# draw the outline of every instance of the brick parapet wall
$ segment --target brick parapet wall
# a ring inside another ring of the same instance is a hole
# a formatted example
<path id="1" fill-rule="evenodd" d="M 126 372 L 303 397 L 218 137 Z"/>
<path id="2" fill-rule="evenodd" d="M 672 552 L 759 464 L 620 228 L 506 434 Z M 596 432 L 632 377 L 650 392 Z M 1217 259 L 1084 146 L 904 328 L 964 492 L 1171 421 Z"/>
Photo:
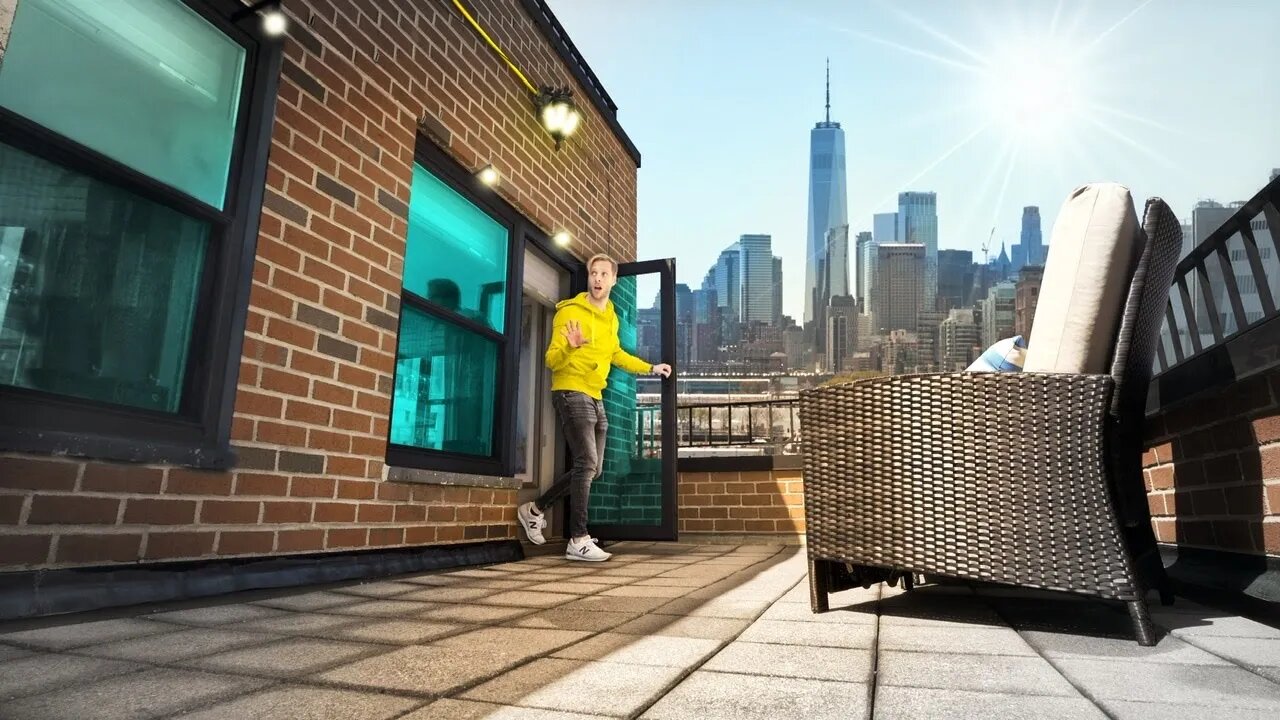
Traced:
<path id="1" fill-rule="evenodd" d="M 1223 392 L 1210 393 L 1149 418 L 1143 466 L 1153 524 L 1159 541 L 1185 547 L 1280 556 L 1280 370 L 1238 381 Z"/>
<path id="2" fill-rule="evenodd" d="M 283 6 L 292 19 L 282 68 L 232 432 L 240 463 L 232 472 L 212 472 L 9 454 L 0 456 L 0 570 L 408 545 L 514 537 L 514 491 L 415 485 L 383 481 L 414 147 L 420 131 L 471 171 L 491 163 L 504 178 L 496 190 L 547 233 L 567 229 L 578 257 L 606 251 L 621 259 L 635 258 L 636 166 L 517 0 L 471 0 L 468 5 L 494 38 L 536 83 L 571 85 L 585 116 L 581 129 L 559 151 L 539 125 L 524 89 L 448 2 L 369 3 L 287 0 Z"/>
<path id="3" fill-rule="evenodd" d="M 679 474 L 679 530 L 682 535 L 689 533 L 768 534 L 791 535 L 803 534 L 805 529 L 802 472 L 799 468 L 753 471 L 683 472 Z"/>

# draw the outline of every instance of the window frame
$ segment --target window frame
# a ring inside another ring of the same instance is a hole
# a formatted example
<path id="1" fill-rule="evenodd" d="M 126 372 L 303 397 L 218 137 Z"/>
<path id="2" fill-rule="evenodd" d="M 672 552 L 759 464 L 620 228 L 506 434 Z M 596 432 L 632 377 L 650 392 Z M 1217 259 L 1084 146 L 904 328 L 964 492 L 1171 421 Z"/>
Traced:
<path id="1" fill-rule="evenodd" d="M 491 455 L 484 457 L 390 443 L 390 422 L 385 460 L 388 466 L 423 470 L 493 476 L 512 477 L 516 463 L 515 413 L 503 410 L 513 407 L 519 391 L 519 349 L 520 315 L 523 299 L 524 249 L 529 246 L 535 247 L 568 274 L 573 292 L 586 285 L 583 263 L 567 249 L 558 246 L 495 189 L 485 185 L 469 170 L 420 132 L 415 143 L 414 161 L 454 191 L 508 229 L 508 254 L 503 332 L 499 332 L 437 306 L 421 296 L 401 288 L 401 302 L 444 322 L 494 341 L 499 345 Z M 399 324 L 398 320 L 396 353 L 399 357 Z"/>
<path id="2" fill-rule="evenodd" d="M 69 455 L 83 458 L 143 463 L 160 462 L 197 468 L 224 469 L 236 464 L 230 436 L 257 244 L 283 45 L 264 34 L 255 14 L 232 23 L 231 18 L 245 7 L 235 0 L 180 0 L 246 51 L 224 208 L 216 208 L 0 106 L 0 135 L 5 143 L 21 151 L 167 207 L 208 224 L 210 229 L 200 280 L 179 410 L 174 414 L 0 384 L 0 451 Z"/>

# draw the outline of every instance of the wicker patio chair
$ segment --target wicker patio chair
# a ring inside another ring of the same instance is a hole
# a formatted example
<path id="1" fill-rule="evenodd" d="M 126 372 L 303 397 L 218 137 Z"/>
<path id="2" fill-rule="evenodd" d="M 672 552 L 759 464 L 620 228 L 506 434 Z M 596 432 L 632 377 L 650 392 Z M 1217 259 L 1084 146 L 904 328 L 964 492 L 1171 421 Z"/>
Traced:
<path id="1" fill-rule="evenodd" d="M 1156 640 L 1145 602 L 1145 588 L 1159 589 L 1165 602 L 1171 602 L 1151 527 L 1141 467 L 1143 417 L 1158 337 L 1181 244 L 1180 223 L 1162 199 L 1149 200 L 1137 235 L 1135 258 L 1115 337 L 1101 363 L 1110 373 L 947 373 L 876 378 L 808 390 L 801 395 L 806 526 L 812 610 L 827 611 L 829 591 L 902 577 L 908 590 L 914 573 L 1083 594 L 1127 603 L 1138 643 L 1151 646 Z"/>

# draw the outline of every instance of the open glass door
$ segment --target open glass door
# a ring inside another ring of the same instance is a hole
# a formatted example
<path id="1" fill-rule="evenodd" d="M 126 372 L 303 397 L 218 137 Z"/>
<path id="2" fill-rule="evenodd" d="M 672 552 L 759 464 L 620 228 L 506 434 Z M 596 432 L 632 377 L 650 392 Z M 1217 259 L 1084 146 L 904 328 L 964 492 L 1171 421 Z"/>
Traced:
<path id="1" fill-rule="evenodd" d="M 676 387 L 674 375 L 663 381 L 660 402 L 640 402 L 635 376 L 613 367 L 603 397 L 609 427 L 604 455 L 603 474 L 592 483 L 589 510 L 589 528 L 600 540 L 675 540 L 677 536 L 676 415 Z M 619 340 L 624 350 L 651 363 L 675 362 L 675 260 L 666 259 L 619 264 L 617 284 L 610 295 L 619 319 Z"/>

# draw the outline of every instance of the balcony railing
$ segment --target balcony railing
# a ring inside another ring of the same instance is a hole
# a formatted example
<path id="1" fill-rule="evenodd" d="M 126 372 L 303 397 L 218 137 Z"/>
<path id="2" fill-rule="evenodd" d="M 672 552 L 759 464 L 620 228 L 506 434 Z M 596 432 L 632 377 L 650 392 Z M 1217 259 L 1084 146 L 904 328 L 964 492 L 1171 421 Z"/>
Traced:
<path id="1" fill-rule="evenodd" d="M 1276 299 L 1280 294 L 1280 177 L 1276 177 L 1250 200 L 1239 207 L 1213 232 L 1187 253 L 1177 267 L 1162 331 L 1155 371 L 1157 375 L 1163 374 L 1250 330 L 1258 327 L 1277 316 Z M 1194 239 L 1184 237 L 1184 245 Z M 1224 212 L 1228 209 L 1208 208 Z"/>
<path id="2" fill-rule="evenodd" d="M 797 398 L 787 398 L 741 402 L 702 403 L 682 405 L 677 408 L 677 444 L 681 451 L 699 449 L 687 454 L 719 454 L 725 451 L 735 454 L 779 455 L 799 453 L 800 427 Z M 643 457 L 655 455 L 660 446 L 661 419 L 658 405 L 642 405 L 637 407 L 637 455 Z"/>

